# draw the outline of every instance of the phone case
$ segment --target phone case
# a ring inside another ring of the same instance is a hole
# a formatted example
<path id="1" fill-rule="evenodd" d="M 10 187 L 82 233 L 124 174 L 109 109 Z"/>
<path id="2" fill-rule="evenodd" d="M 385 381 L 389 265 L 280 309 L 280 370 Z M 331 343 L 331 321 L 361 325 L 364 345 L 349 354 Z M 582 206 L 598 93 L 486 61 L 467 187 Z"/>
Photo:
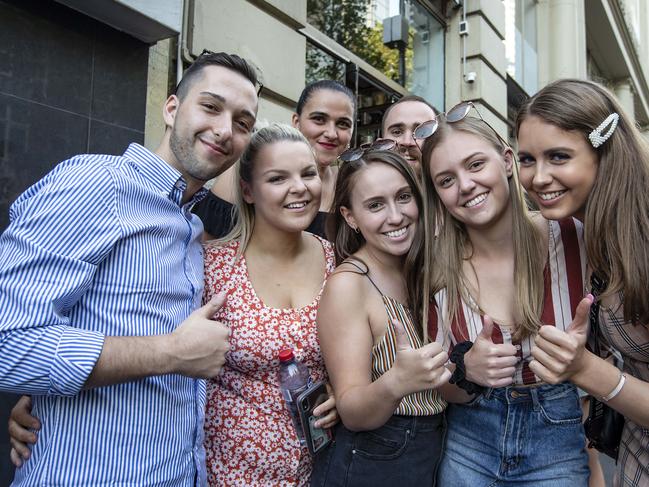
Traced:
<path id="1" fill-rule="evenodd" d="M 332 434 L 330 429 L 317 428 L 313 426 L 318 418 L 313 415 L 313 410 L 329 398 L 325 382 L 321 381 L 312 385 L 297 398 L 297 405 L 301 422 L 309 452 L 314 455 L 327 446 L 332 441 Z"/>

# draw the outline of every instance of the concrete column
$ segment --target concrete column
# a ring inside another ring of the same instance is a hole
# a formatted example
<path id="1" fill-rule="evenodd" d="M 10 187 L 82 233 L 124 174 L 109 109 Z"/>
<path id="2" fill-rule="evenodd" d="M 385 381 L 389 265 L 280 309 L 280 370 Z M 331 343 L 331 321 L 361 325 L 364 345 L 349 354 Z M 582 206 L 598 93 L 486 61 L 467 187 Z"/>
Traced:
<path id="1" fill-rule="evenodd" d="M 642 67 L 645 77 L 649 78 L 649 7 L 648 2 L 644 1 L 640 2 L 639 9 L 641 31 L 640 34 L 639 55 Z"/>
<path id="2" fill-rule="evenodd" d="M 305 84 L 306 54 L 306 38 L 296 30 L 306 25 L 307 2 L 290 0 L 257 0 L 253 1 L 239 0 L 220 1 L 208 0 L 194 0 L 194 17 L 190 19 L 191 27 L 186 34 L 191 40 L 193 55 L 198 54 L 204 48 L 238 54 L 259 68 L 264 89 L 261 96 L 257 120 L 289 122 L 294 107 Z"/>
<path id="3" fill-rule="evenodd" d="M 615 83 L 612 88 L 620 104 L 626 113 L 635 121 L 634 94 L 633 84 L 629 78 L 620 80 Z"/>
<path id="4" fill-rule="evenodd" d="M 145 126 L 144 145 L 153 151 L 159 145 L 165 130 L 165 125 L 162 116 L 162 106 L 167 98 L 170 85 L 174 83 L 170 79 L 171 58 L 172 54 L 171 49 L 175 48 L 175 41 L 167 39 L 158 42 L 150 47 L 149 54 L 149 64 L 147 84 L 147 92 Z"/>
<path id="5" fill-rule="evenodd" d="M 505 47 L 503 41 L 505 34 L 504 7 L 501 0 L 465 0 L 466 18 L 468 25 L 468 36 L 459 36 L 459 24 L 462 19 L 462 9 L 453 10 L 446 36 L 446 89 L 445 104 L 447 110 L 460 101 L 471 100 L 480 106 L 480 112 L 503 137 L 507 139 L 507 99 Z M 464 72 L 474 74 L 468 82 L 463 76 Z M 463 66 L 463 55 L 466 49 L 466 66 Z"/>
<path id="6" fill-rule="evenodd" d="M 587 73 L 585 14 L 585 0 L 539 0 L 538 4 L 539 10 L 539 82 L 541 87 L 550 82 L 560 78 L 570 77 L 585 78 Z"/>

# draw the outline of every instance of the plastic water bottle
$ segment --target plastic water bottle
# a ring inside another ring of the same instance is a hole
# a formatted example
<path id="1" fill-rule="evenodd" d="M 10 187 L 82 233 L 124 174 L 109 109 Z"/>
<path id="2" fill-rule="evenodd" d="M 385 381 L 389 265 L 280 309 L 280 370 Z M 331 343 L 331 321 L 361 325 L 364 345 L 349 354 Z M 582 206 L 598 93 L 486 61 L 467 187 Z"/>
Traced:
<path id="1" fill-rule="evenodd" d="M 307 366 L 298 361 L 295 357 L 291 349 L 283 350 L 279 353 L 280 366 L 278 373 L 278 378 L 281 391 L 291 416 L 294 427 L 301 444 L 305 444 L 305 436 L 302 428 L 297 406 L 296 401 L 297 397 L 308 388 L 311 382 L 309 371 Z"/>

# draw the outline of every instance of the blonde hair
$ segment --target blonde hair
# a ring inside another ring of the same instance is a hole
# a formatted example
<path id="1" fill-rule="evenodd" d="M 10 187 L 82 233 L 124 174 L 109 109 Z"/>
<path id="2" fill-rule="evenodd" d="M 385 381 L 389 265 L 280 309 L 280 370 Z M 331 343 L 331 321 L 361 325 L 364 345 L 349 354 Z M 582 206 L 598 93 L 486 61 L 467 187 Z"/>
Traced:
<path id="1" fill-rule="evenodd" d="M 522 105 L 516 120 L 517 136 L 521 125 L 528 117 L 535 116 L 563 130 L 581 133 L 589 145 L 588 134 L 599 125 L 612 113 L 618 113 L 620 117 L 617 127 L 608 140 L 595 150 L 598 158 L 598 166 L 595 181 L 586 202 L 584 228 L 588 265 L 608 280 L 608 286 L 602 296 L 608 296 L 620 292 L 624 295 L 624 321 L 649 324 L 649 301 L 646 297 L 649 278 L 649 185 L 649 145 L 609 91 L 605 87 L 593 82 L 574 79 L 564 79 L 551 83 Z"/>
<path id="2" fill-rule="evenodd" d="M 260 129 L 253 134 L 249 143 L 242 154 L 237 166 L 238 170 L 238 183 L 236 187 L 235 205 L 232 210 L 232 218 L 235 223 L 231 231 L 223 237 L 214 241 L 213 245 L 218 246 L 236 241 L 240 243 L 235 261 L 238 261 L 245 251 L 250 241 L 255 221 L 255 214 L 254 205 L 244 200 L 240 182 L 252 183 L 254 166 L 262 149 L 266 146 L 280 142 L 302 142 L 312 151 L 310 144 L 300 131 L 286 124 L 274 123 Z"/>
<path id="3" fill-rule="evenodd" d="M 440 118 L 438 130 L 425 141 L 422 151 L 422 163 L 425 177 L 423 187 L 425 212 L 428 216 L 426 225 L 428 242 L 426 246 L 425 268 L 431 269 L 428 291 L 430 296 L 445 288 L 448 295 L 448 310 L 444 322 L 450 325 L 459 317 L 459 297 L 466 304 L 476 303 L 479 299 L 471 299 L 467 277 L 463 271 L 463 261 L 471 259 L 471 245 L 465 225 L 453 217 L 440 200 L 431 178 L 430 169 L 430 158 L 435 148 L 454 132 L 465 132 L 482 138 L 501 154 L 508 149 L 485 122 L 476 118 L 469 117 L 450 124 Z M 518 180 L 518 170 L 515 166 L 508 183 L 512 212 L 514 255 L 515 312 L 521 321 L 513 336 L 520 338 L 535 334 L 540 326 L 544 295 L 544 263 L 545 251 L 537 229 L 526 206 L 522 189 Z M 434 237 L 436 228 L 439 236 Z M 481 309 L 475 309 L 482 314 Z"/>

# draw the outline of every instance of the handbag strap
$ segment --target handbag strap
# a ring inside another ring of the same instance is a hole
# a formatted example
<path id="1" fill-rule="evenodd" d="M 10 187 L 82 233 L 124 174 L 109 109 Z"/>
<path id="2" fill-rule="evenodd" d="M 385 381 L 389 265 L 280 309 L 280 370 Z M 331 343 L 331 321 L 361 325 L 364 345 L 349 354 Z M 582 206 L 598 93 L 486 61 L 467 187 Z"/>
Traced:
<path id="1" fill-rule="evenodd" d="M 591 285 L 591 293 L 594 298 L 594 300 L 590 308 L 589 316 L 589 320 L 593 339 L 591 344 L 593 348 L 593 351 L 597 356 L 602 357 L 601 352 L 600 341 L 599 318 L 600 303 L 599 296 L 604 290 L 607 285 L 606 281 L 600 277 L 597 273 L 593 272 L 590 279 Z"/>

